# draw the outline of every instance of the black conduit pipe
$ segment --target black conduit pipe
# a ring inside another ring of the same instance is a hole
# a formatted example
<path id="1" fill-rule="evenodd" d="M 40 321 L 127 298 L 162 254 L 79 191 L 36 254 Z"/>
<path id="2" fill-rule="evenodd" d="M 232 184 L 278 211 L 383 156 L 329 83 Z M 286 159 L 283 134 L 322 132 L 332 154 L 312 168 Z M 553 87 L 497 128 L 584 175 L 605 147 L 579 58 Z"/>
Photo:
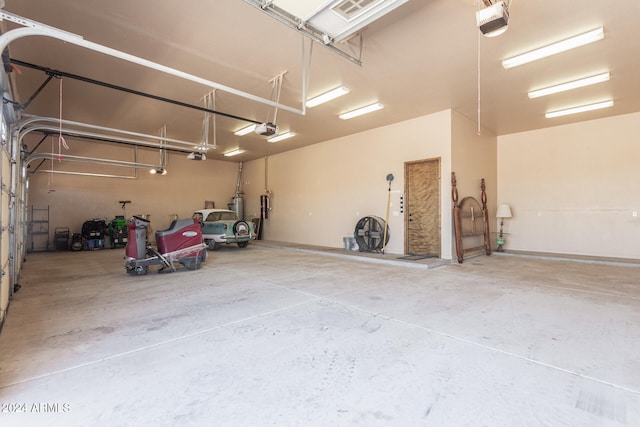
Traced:
<path id="1" fill-rule="evenodd" d="M 261 124 L 262 122 L 226 113 L 221 112 L 171 99 L 147 93 L 101 81 L 82 76 L 29 63 L 11 58 L 11 63 L 17 65 L 45 72 L 48 76 L 64 77 L 124 92 L 164 102 L 183 107 L 197 110 L 256 124 Z"/>

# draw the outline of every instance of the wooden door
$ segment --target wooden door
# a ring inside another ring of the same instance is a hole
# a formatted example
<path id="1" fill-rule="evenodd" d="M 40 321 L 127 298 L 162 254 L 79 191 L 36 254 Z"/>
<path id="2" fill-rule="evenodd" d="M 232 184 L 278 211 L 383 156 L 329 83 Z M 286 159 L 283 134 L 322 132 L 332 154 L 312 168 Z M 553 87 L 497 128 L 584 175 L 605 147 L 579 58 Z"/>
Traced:
<path id="1" fill-rule="evenodd" d="M 441 226 L 440 203 L 440 159 L 431 159 L 405 163 L 405 252 L 409 255 L 428 255 L 440 257 L 441 253 Z"/>

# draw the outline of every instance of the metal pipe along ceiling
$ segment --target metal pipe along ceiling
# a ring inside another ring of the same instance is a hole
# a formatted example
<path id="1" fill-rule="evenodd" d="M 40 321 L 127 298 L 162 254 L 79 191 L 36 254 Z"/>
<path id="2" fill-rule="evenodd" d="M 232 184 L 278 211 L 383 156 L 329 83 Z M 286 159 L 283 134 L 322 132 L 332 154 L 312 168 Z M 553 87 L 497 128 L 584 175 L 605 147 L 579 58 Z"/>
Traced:
<path id="1" fill-rule="evenodd" d="M 65 77 L 87 83 L 92 84 L 127 93 L 152 99 L 163 102 L 208 113 L 219 115 L 251 123 L 259 124 L 263 122 L 246 118 L 231 114 L 220 112 L 210 108 L 202 107 L 144 92 L 128 88 L 97 80 L 82 76 L 33 64 L 16 59 L 10 58 L 10 63 L 45 72 L 48 76 L 47 80 L 42 84 L 40 88 L 23 104 L 16 103 L 9 101 L 15 105 L 20 109 L 26 108 L 38 94 L 40 91 L 54 76 Z"/>
<path id="2" fill-rule="evenodd" d="M 129 138 L 83 131 L 77 130 L 62 129 L 62 134 L 74 137 L 98 140 L 105 142 L 109 142 L 131 144 L 138 146 L 173 150 L 186 153 L 193 152 L 194 148 L 189 149 L 181 146 L 168 144 L 164 145 L 158 142 L 145 141 L 133 138 Z M 43 132 L 50 134 L 58 135 L 60 132 L 60 127 L 41 125 L 26 129 L 23 134 L 24 135 L 33 132 Z"/>
<path id="3" fill-rule="evenodd" d="M 153 168 L 157 167 L 157 164 L 150 164 L 135 162 L 110 159 L 97 158 L 81 156 L 67 155 L 62 156 L 64 160 L 69 162 L 111 166 L 133 168 Z M 40 159 L 49 160 L 58 160 L 57 154 L 53 153 L 35 153 L 27 158 L 25 162 L 25 167 L 29 165 L 32 161 Z"/>
<path id="4" fill-rule="evenodd" d="M 63 133 L 79 137 L 93 138 L 115 142 L 129 143 L 146 147 L 160 148 L 163 146 L 169 149 L 185 152 L 192 152 L 198 144 L 191 141 L 180 140 L 135 132 L 89 124 L 67 120 L 48 117 L 24 116 L 28 118 L 22 122 L 18 128 L 18 136 L 21 145 L 23 137 L 29 133 L 34 132 L 41 131 L 49 133 L 60 133 L 60 128 L 59 124 L 62 123 L 65 127 L 62 128 Z M 110 133 L 110 134 L 91 132 L 83 130 L 70 128 L 67 126 L 72 126 Z M 159 139 L 170 144 L 160 145 Z M 147 138 L 153 141 L 149 141 L 138 138 Z M 200 144 L 199 148 L 204 147 Z M 213 148 L 210 146 L 204 148 Z"/>
<path id="5" fill-rule="evenodd" d="M 305 115 L 306 111 L 305 100 L 302 98 L 300 109 L 289 106 L 217 83 L 155 62 L 92 42 L 85 40 L 82 36 L 74 34 L 34 21 L 18 16 L 2 10 L 0 14 L 0 19 L 11 21 L 26 27 L 10 30 L 0 36 L 0 53 L 13 41 L 23 37 L 32 36 L 44 36 L 53 38 L 98 52 L 149 68 L 164 73 L 232 94 L 254 101 L 300 115 Z M 305 93 L 306 69 L 303 65 L 303 97 Z"/>
<path id="6" fill-rule="evenodd" d="M 75 129 L 61 128 L 64 134 L 76 137 L 116 143 L 132 144 L 136 147 L 165 148 L 185 152 L 193 152 L 194 142 L 184 141 L 127 131 L 66 120 L 61 120 L 48 117 L 27 116 L 27 119 L 22 122 L 18 128 L 17 136 L 18 146 L 22 145 L 23 138 L 31 132 L 43 132 L 51 134 L 59 134 L 61 129 L 59 125 L 55 126 L 46 123 L 52 123 L 57 124 L 61 122 L 65 124 L 96 130 L 111 132 L 110 134 L 91 132 Z M 158 165 L 136 162 L 99 158 L 87 157 L 64 154 L 62 157 L 65 161 L 90 164 L 125 167 L 137 169 L 142 168 L 154 168 Z M 37 172 L 45 172 L 111 178 L 125 178 L 132 179 L 138 176 L 111 175 L 96 173 L 53 170 L 40 170 Z M 50 153 L 31 153 L 22 165 L 22 176 L 26 179 L 27 166 L 34 160 L 40 159 L 49 160 L 57 160 L 57 155 Z M 134 138 L 132 136 L 147 138 L 158 140 L 162 139 L 165 143 L 150 141 Z M 165 142 L 172 142 L 179 145 L 169 144 Z M 125 136 L 113 135 L 120 134 Z"/>

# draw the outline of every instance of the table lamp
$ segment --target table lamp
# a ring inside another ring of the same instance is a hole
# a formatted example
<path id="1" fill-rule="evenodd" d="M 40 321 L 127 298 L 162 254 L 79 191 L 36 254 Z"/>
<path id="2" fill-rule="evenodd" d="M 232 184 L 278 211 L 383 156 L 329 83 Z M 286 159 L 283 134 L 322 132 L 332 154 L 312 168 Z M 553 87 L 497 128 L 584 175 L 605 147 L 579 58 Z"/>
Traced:
<path id="1" fill-rule="evenodd" d="M 497 245 L 497 252 L 504 252 L 503 246 L 505 242 L 503 235 L 503 231 L 504 219 L 512 217 L 511 209 L 509 204 L 500 204 L 497 209 L 496 217 L 500 219 L 500 231 L 498 236 L 496 240 Z"/>

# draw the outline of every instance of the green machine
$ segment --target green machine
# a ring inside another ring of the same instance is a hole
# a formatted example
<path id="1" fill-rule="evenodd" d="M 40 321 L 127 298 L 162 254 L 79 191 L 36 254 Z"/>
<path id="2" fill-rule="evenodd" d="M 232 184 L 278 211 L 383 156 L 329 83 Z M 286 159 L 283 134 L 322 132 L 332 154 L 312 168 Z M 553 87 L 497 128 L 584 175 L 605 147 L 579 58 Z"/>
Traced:
<path id="1" fill-rule="evenodd" d="M 110 237 L 111 244 L 111 248 L 121 248 L 126 246 L 127 240 L 127 221 L 122 217 L 117 217 L 110 221 L 108 225 L 108 234 Z"/>

